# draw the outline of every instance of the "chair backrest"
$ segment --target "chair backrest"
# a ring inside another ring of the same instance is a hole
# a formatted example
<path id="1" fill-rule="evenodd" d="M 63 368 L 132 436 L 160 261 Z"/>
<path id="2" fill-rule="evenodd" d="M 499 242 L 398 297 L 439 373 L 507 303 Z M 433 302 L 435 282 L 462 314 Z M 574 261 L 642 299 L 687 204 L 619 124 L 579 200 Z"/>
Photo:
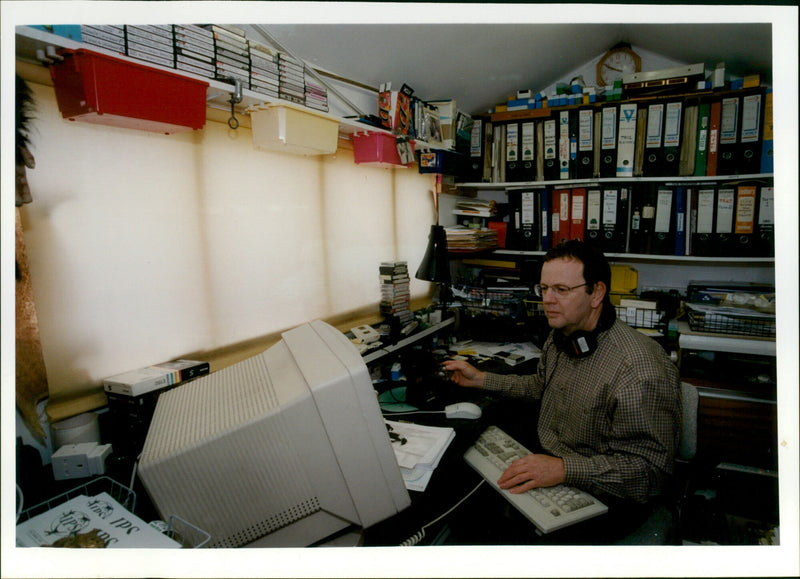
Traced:
<path id="1" fill-rule="evenodd" d="M 697 431 L 699 396 L 697 389 L 694 385 L 682 381 L 681 386 L 682 410 L 682 419 L 680 435 L 680 440 L 677 458 L 686 461 L 690 461 L 695 456 L 697 448 Z"/>

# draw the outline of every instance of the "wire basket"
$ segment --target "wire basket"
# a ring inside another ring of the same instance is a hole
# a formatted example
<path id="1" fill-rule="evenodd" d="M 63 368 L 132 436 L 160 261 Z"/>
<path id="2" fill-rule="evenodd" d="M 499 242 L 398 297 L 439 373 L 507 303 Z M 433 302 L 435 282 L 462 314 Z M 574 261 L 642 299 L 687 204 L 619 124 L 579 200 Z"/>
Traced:
<path id="1" fill-rule="evenodd" d="M 210 540 L 210 535 L 206 532 L 175 515 L 170 516 L 166 535 L 180 544 L 184 548 L 200 548 L 205 546 Z"/>
<path id="2" fill-rule="evenodd" d="M 460 302 L 463 310 L 470 315 L 475 316 L 488 314 L 497 317 L 515 318 L 524 312 L 523 300 L 528 293 L 527 287 L 525 290 L 484 288 L 468 286 L 452 287 L 452 293 L 454 300 Z"/>
<path id="3" fill-rule="evenodd" d="M 652 309 L 640 308 L 628 306 L 616 306 L 616 310 L 617 318 L 626 323 L 630 326 L 636 328 L 645 328 L 649 329 L 656 328 L 660 323 L 664 316 L 664 312 Z"/>
<path id="4" fill-rule="evenodd" d="M 21 512 L 17 522 L 20 523 L 40 514 L 48 511 L 67 501 L 82 495 L 93 496 L 105 492 L 130 512 L 135 512 L 136 496 L 134 491 L 109 477 L 101 476 L 31 507 L 26 509 Z"/>
<path id="5" fill-rule="evenodd" d="M 545 317 L 542 301 L 529 298 L 525 298 L 523 301 L 528 318 L 532 319 L 541 318 Z"/>
<path id="6" fill-rule="evenodd" d="M 100 476 L 85 483 L 31 507 L 21 511 L 17 519 L 18 524 L 26 521 L 40 514 L 45 513 L 72 499 L 83 495 L 94 496 L 105 492 L 127 510 L 135 514 L 136 500 L 136 492 L 107 476 Z M 205 546 L 211 538 L 209 534 L 177 516 L 173 515 L 169 519 L 165 529 L 161 529 L 165 535 L 180 544 L 182 548 L 199 548 Z"/>
<path id="7" fill-rule="evenodd" d="M 722 307 L 694 304 L 687 304 L 688 322 L 691 330 L 699 332 L 716 333 L 772 338 L 776 337 L 776 325 L 775 316 L 743 308 Z"/>

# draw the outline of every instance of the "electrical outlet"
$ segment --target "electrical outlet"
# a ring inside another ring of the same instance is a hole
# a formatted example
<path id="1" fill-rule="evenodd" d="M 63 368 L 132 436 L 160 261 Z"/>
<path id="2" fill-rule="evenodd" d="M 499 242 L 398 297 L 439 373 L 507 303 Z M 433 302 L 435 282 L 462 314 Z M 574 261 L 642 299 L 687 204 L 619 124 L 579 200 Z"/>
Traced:
<path id="1" fill-rule="evenodd" d="M 111 452 L 111 444 L 101 445 L 93 442 L 89 443 L 68 444 L 61 447 L 52 455 L 52 467 L 55 480 L 62 480 L 87 477 L 105 473 L 105 459 Z"/>

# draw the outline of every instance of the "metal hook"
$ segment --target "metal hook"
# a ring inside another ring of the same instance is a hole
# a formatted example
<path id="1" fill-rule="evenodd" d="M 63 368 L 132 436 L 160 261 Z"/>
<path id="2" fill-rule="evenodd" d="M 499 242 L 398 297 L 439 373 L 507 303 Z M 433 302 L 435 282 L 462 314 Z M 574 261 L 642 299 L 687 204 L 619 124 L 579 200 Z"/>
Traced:
<path id="1" fill-rule="evenodd" d="M 239 124 L 238 120 L 235 116 L 234 104 L 235 104 L 232 98 L 230 102 L 231 104 L 231 116 L 227 122 L 230 128 L 234 130 L 238 128 Z"/>
<path id="2" fill-rule="evenodd" d="M 233 77 L 228 78 L 234 82 L 234 91 L 231 95 L 229 100 L 231 107 L 231 116 L 228 120 L 228 124 L 231 129 L 237 129 L 239 125 L 239 122 L 235 115 L 235 105 L 243 100 L 241 80 Z"/>

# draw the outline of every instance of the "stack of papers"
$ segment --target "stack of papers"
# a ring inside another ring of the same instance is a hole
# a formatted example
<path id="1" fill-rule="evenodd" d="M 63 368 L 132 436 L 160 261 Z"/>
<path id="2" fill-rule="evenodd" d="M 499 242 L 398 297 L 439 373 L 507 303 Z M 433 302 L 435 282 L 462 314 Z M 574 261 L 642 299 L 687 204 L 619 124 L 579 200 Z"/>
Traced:
<path id="1" fill-rule="evenodd" d="M 471 215 L 483 217 L 491 217 L 496 215 L 497 211 L 496 201 L 492 200 L 487 200 L 475 199 L 473 200 L 463 200 L 457 203 L 453 213 L 457 215 Z"/>
<path id="2" fill-rule="evenodd" d="M 425 490 L 435 469 L 444 453 L 455 436 L 454 428 L 444 427 L 436 427 L 405 423 L 385 420 L 391 436 L 393 448 L 407 489 L 421 492 Z"/>
<path id="3" fill-rule="evenodd" d="M 459 226 L 445 227 L 447 240 L 448 250 L 453 251 L 475 251 L 497 247 L 497 231 L 493 229 L 483 228 L 476 229 Z"/>
<path id="4" fill-rule="evenodd" d="M 531 342 L 511 343 L 484 342 L 471 340 L 461 342 L 457 342 L 450 346 L 450 351 L 459 356 L 463 356 L 481 359 L 496 358 L 512 366 L 534 358 L 541 358 L 541 349 Z"/>

